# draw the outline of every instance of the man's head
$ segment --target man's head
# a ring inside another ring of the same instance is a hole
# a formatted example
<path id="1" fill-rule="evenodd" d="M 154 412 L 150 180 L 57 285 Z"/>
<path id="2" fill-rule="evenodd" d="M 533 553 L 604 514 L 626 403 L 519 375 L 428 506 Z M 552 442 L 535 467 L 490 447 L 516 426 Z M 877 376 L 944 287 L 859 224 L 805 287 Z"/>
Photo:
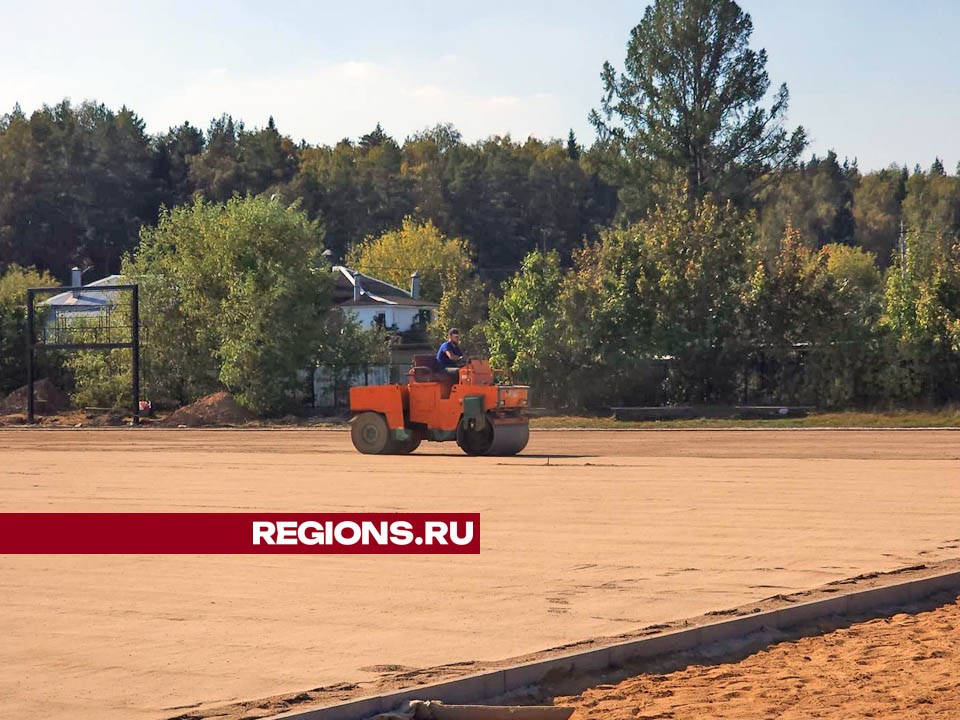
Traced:
<path id="1" fill-rule="evenodd" d="M 448 339 L 456 344 L 459 344 L 460 338 L 460 332 L 456 327 L 449 329 L 448 335 Z"/>

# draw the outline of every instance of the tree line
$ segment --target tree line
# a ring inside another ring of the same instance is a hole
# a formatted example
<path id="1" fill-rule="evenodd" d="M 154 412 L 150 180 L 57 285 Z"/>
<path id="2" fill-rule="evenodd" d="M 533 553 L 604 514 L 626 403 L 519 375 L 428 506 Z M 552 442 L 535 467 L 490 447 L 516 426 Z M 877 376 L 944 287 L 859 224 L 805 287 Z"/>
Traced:
<path id="1" fill-rule="evenodd" d="M 711 198 L 689 205 L 679 187 L 675 196 L 647 218 L 628 227 L 604 232 L 600 240 L 578 252 L 572 268 L 563 268 L 557 253 L 530 253 L 521 272 L 504 285 L 502 296 L 491 300 L 486 330 L 494 359 L 536 387 L 542 402 L 552 406 L 583 407 L 673 404 L 792 404 L 834 408 L 948 404 L 960 398 L 960 244 L 941 233 L 908 232 L 903 250 L 883 272 L 871 252 L 839 242 L 811 248 L 789 222 L 771 253 L 755 216 L 738 214 L 730 205 L 718 206 Z"/>
<path id="2" fill-rule="evenodd" d="M 144 122 L 128 107 L 117 112 L 91 101 L 75 107 L 67 101 L 26 114 L 18 107 L 0 118 L 0 257 L 4 262 L 35 267 L 67 280 L 70 265 L 90 266 L 99 276 L 118 271 L 123 257 L 137 247 L 141 227 L 155 225 L 163 207 L 173 208 L 199 197 L 222 204 L 234 196 L 278 196 L 324 226 L 324 241 L 335 261 L 368 238 L 399 227 L 404 217 L 431 221 L 446 234 L 465 237 L 472 243 L 479 265 L 506 277 L 533 248 L 559 250 L 566 258 L 585 239 L 596 239 L 597 228 L 611 223 L 616 211 L 616 189 L 600 177 L 573 136 L 566 143 L 530 138 L 521 143 L 502 136 L 467 145 L 453 126 L 441 125 L 409 137 L 401 144 L 378 127 L 354 140 L 345 139 L 331 147 L 296 143 L 279 132 L 272 119 L 261 129 L 248 129 L 227 115 L 214 120 L 204 132 L 186 122 L 156 137 L 146 134 Z"/>
<path id="3" fill-rule="evenodd" d="M 198 196 L 221 203 L 236 195 L 275 195 L 302 208 L 310 221 L 319 221 L 325 228 L 324 241 L 334 260 L 343 259 L 352 247 L 399 227 L 406 217 L 434 223 L 445 235 L 464 238 L 473 248 L 479 269 L 500 281 L 518 269 L 527 252 L 556 250 L 568 266 L 577 247 L 596 240 L 604 227 L 622 227 L 649 214 L 672 181 L 623 163 L 622 149 L 606 138 L 585 149 L 572 134 L 566 141 L 493 137 L 468 145 L 451 125 L 430 128 L 399 143 L 378 127 L 354 141 L 345 139 L 333 147 L 296 144 L 270 121 L 264 129 L 249 130 L 225 114 L 204 132 L 186 123 L 157 136 L 147 135 L 143 121 L 127 107 L 115 112 L 100 104 L 63 102 L 26 115 L 18 108 L 0 118 L 0 262 L 43 270 L 67 281 L 69 267 L 80 264 L 97 277 L 118 271 L 123 257 L 138 246 L 141 227 L 155 225 L 162 209 L 180 206 Z M 953 233 L 960 231 L 960 185 L 937 158 L 929 168 L 897 166 L 865 173 L 833 151 L 782 170 L 745 198 L 740 190 L 713 196 L 757 213 L 765 241 L 774 248 L 788 220 L 810 248 L 838 242 L 873 252 L 881 269 L 890 266 L 904 230 Z M 631 184 L 628 173 L 640 173 L 646 180 Z"/>
<path id="4" fill-rule="evenodd" d="M 803 161 L 807 132 L 787 126 L 788 87 L 774 89 L 766 70 L 766 51 L 751 48 L 752 20 L 731 0 L 655 0 L 631 32 L 621 70 L 607 62 L 601 72 L 602 101 L 589 115 L 597 134 L 588 147 L 571 133 L 566 140 L 496 136 L 468 144 L 451 125 L 438 125 L 399 141 L 381 127 L 331 146 L 294 142 L 274 125 L 251 129 L 225 114 L 203 130 L 186 123 L 151 137 L 135 112 L 90 102 L 43 107 L 27 115 L 18 106 L 0 120 L 0 264 L 65 278 L 72 264 L 147 277 L 158 267 L 178 279 L 175 298 L 158 285 L 153 293 L 170 307 L 221 308 L 208 322 L 220 328 L 250 292 L 273 293 L 250 263 L 259 258 L 283 267 L 251 228 L 272 225 L 319 268 L 343 259 L 366 272 L 398 283 L 419 269 L 444 321 L 466 327 L 471 344 L 537 387 L 545 403 L 583 407 L 642 402 L 788 401 L 831 406 L 956 401 L 960 393 L 960 179 L 936 159 L 930 167 L 895 165 L 868 173 L 833 151 Z M 232 346 L 181 347 L 169 362 L 195 355 L 215 362 L 201 371 L 180 373 L 167 387 L 178 400 L 216 383 L 250 391 L 251 404 L 268 409 L 290 388 L 265 376 L 289 368 L 266 360 L 280 328 L 243 319 L 217 336 L 198 315 L 194 332 L 179 335 Z M 359 329 L 329 319 L 321 307 L 316 318 L 327 334 L 311 338 L 313 358 L 338 356 L 336 336 L 353 355 L 382 356 L 381 348 Z M 223 252 L 243 280 L 221 284 L 214 254 Z M 0 327 L 14 328 L 17 311 L 0 307 Z M 292 266 L 292 278 L 273 277 L 283 287 L 306 287 Z M 226 225 L 247 229 L 214 237 L 204 229 Z M 258 395 L 249 384 L 254 376 L 273 389 Z"/>

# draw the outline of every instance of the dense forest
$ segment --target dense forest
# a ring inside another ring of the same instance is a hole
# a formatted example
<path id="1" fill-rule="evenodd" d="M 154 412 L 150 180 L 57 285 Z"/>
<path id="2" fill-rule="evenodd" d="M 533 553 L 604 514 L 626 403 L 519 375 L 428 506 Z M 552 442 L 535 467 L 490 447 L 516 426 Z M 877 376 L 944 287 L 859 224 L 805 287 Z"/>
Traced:
<path id="1" fill-rule="evenodd" d="M 447 235 L 465 238 L 475 250 L 478 269 L 499 280 L 513 273 L 530 250 L 557 250 L 567 265 L 575 249 L 597 238 L 602 228 L 622 226 L 646 215 L 658 199 L 651 186 L 624 186 L 613 150 L 600 141 L 586 148 L 571 134 L 566 141 L 493 137 L 468 145 L 454 128 L 443 124 L 398 142 L 379 126 L 355 140 L 345 139 L 332 147 L 296 143 L 280 133 L 271 119 L 263 129 L 248 129 L 225 114 L 203 131 L 186 123 L 155 137 L 147 134 L 141 119 L 130 109 L 113 110 L 89 101 L 75 107 L 68 101 L 27 114 L 17 107 L 0 119 L 0 263 L 37 267 L 66 282 L 71 265 L 90 267 L 93 278 L 119 271 L 122 257 L 136 248 L 142 226 L 156 224 L 161 208 L 185 204 L 197 195 L 220 203 L 236 195 L 278 195 L 287 203 L 295 203 L 325 227 L 324 242 L 336 261 L 365 239 L 399 227 L 405 216 L 432 222 Z M 960 183 L 937 158 L 929 168 L 897 166 L 865 173 L 832 151 L 785 169 L 757 194 L 738 203 L 740 210 L 756 210 L 763 236 L 775 245 L 789 220 L 810 248 L 837 242 L 872 251 L 881 270 L 890 265 L 906 231 L 955 235 L 960 229 Z"/>
<path id="2" fill-rule="evenodd" d="M 466 143 L 454 126 L 440 124 L 404 139 L 391 136 L 388 122 L 332 146 L 293 141 L 270 118 L 264 127 L 249 128 L 226 113 L 202 129 L 186 123 L 152 136 L 134 109 L 65 101 L 26 112 L 18 105 L 0 119 L 0 274 L 34 272 L 68 282 L 71 265 L 89 268 L 86 280 L 133 268 L 151 269 L 140 239 L 155 238 L 183 212 L 215 217 L 215 207 L 260 198 L 297 215 L 291 226 L 310 228 L 312 262 L 362 261 L 379 239 L 427 228 L 463 248 L 471 271 L 436 292 L 449 310 L 442 320 L 469 326 L 475 344 L 540 390 L 543 403 L 592 407 L 631 402 L 793 401 L 832 406 L 956 402 L 960 397 L 960 181 L 940 162 L 863 172 L 841 149 L 810 158 L 804 128 L 787 128 L 788 88 L 771 89 L 764 51 L 750 49 L 751 21 L 732 0 L 657 0 L 630 34 L 623 72 L 608 63 L 601 68 L 602 102 L 590 114 L 596 137 L 520 140 L 503 135 Z M 17 302 L 0 294 L 0 392 L 18 385 Z M 417 269 L 417 258 L 401 258 L 389 265 L 365 263 L 364 271 L 385 276 Z M 226 382 L 221 369 L 212 368 L 195 392 Z M 467 283 L 472 298 L 453 302 Z M 600 372 L 603 384 L 586 382 Z"/>
<path id="3" fill-rule="evenodd" d="M 437 126 L 399 143 L 378 126 L 356 140 L 344 139 L 334 147 L 297 144 L 280 132 L 271 119 L 264 128 L 250 130 L 226 115 L 213 121 L 204 132 L 186 123 L 156 137 L 146 134 L 142 120 L 129 108 L 114 111 L 90 101 L 74 107 L 67 101 L 26 114 L 17 108 L 0 119 L 0 246 L 2 261 L 47 270 L 66 281 L 72 264 L 92 267 L 91 276 L 118 272 L 122 257 L 136 248 L 141 226 L 156 224 L 161 207 L 176 207 L 198 196 L 219 203 L 237 195 L 278 195 L 288 204 L 296 202 L 310 218 L 324 224 L 324 243 L 336 261 L 364 239 L 398 227 L 406 216 L 431 221 L 447 235 L 466 238 L 475 249 L 478 266 L 508 276 L 531 249 L 558 250 L 567 258 L 586 239 L 596 239 L 598 230 L 614 221 L 617 207 L 617 189 L 602 179 L 594 163 L 572 135 L 566 143 L 530 138 L 520 144 L 508 137 L 496 137 L 467 145 L 453 126 Z"/>

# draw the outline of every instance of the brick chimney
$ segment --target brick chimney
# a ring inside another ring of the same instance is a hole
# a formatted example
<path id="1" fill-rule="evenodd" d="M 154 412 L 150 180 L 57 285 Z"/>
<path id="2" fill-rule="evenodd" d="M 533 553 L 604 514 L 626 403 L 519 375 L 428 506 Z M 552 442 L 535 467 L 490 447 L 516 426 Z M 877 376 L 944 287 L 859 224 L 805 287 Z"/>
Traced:
<path id="1" fill-rule="evenodd" d="M 420 274 L 416 271 L 411 275 L 411 286 L 410 293 L 412 299 L 420 299 Z"/>

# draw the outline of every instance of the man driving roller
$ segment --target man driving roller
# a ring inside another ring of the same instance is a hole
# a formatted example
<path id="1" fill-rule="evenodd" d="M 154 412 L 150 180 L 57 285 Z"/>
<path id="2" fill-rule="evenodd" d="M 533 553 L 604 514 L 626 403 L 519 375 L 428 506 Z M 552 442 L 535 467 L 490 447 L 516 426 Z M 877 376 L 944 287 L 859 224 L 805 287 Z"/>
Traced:
<path id="1" fill-rule="evenodd" d="M 447 339 L 440 347 L 436 356 L 436 363 L 437 371 L 442 372 L 457 372 L 457 368 L 461 363 L 464 355 L 459 345 L 460 339 L 460 331 L 456 328 L 451 328 L 448 333 Z"/>

